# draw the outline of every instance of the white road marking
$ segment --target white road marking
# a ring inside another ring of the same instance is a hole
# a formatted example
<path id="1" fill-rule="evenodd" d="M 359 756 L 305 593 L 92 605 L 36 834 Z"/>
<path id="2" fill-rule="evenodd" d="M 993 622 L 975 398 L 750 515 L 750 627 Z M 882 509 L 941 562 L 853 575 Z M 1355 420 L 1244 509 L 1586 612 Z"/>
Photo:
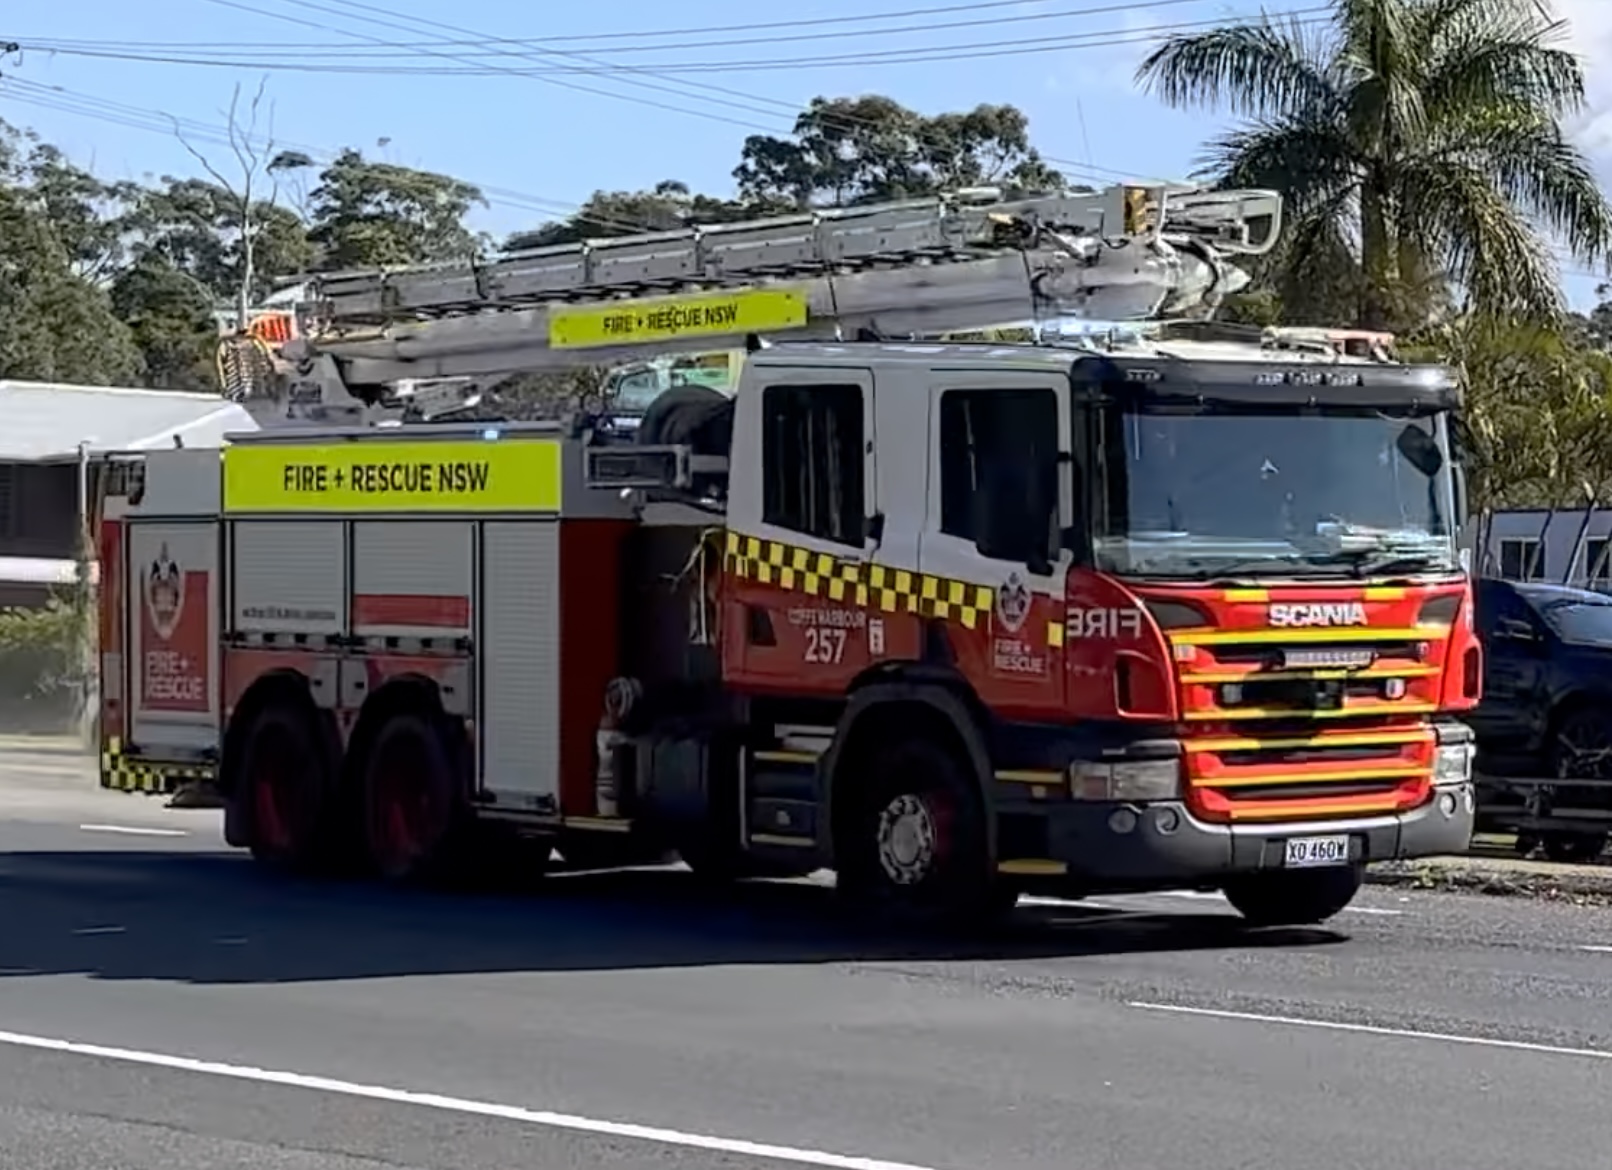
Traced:
<path id="1" fill-rule="evenodd" d="M 592 1118 L 502 1104 L 346 1081 L 327 1077 L 244 1066 L 147 1051 L 105 1046 L 11 1032 L 0 1031 L 0 1045 L 77 1055 L 210 1076 L 487 1117 L 544 1127 L 661 1144 L 841 1170 L 934 1170 L 924 1166 Z"/>
<path id="2" fill-rule="evenodd" d="M 1612 945 L 1590 945 L 1586 944 L 1578 947 L 1579 950 L 1592 953 L 1605 953 L 1612 954 Z"/>
<path id="3" fill-rule="evenodd" d="M 126 933 L 126 927 L 114 925 L 80 928 L 72 931 L 73 935 L 82 936 L 109 935 Z"/>
<path id="4" fill-rule="evenodd" d="M 189 835 L 188 831 L 175 829 L 109 824 L 82 824 L 77 827 L 82 831 L 89 832 L 130 835 L 165 837 L 181 837 Z"/>
<path id="5" fill-rule="evenodd" d="M 1612 1051 L 1572 1047 L 1449 1033 L 1442 1033 L 1313 1019 L 1166 1004 L 1142 1001 L 1128 1001 L 1125 1006 L 1147 1011 L 1270 1024 L 1407 1039 L 1426 1040 L 1453 1044 L 1606 1060 L 1612 1060 Z"/>

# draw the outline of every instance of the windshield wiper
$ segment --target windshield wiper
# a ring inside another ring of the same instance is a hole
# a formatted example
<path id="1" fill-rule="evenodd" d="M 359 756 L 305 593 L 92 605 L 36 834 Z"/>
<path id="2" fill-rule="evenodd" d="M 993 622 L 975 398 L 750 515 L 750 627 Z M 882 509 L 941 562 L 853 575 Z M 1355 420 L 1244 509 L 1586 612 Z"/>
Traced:
<path id="1" fill-rule="evenodd" d="M 1347 566 L 1350 572 L 1357 577 L 1364 577 L 1392 573 L 1412 573 L 1422 571 L 1454 571 L 1454 563 L 1446 559 L 1440 552 L 1397 552 L 1391 551 L 1355 557 Z"/>
<path id="2" fill-rule="evenodd" d="M 1135 571 L 1145 575 L 1208 582 L 1229 581 L 1240 578 L 1282 576 L 1314 576 L 1328 571 L 1327 567 L 1296 559 L 1257 558 L 1240 561 L 1231 561 L 1195 568 L 1168 567 L 1163 569 L 1139 568 Z"/>

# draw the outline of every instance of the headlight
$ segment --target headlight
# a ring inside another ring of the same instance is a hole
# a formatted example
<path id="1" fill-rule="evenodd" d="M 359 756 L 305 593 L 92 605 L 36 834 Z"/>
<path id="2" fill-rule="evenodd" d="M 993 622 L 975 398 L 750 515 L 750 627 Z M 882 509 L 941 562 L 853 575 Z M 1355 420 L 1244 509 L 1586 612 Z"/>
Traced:
<path id="1" fill-rule="evenodd" d="M 1440 744 L 1436 749 L 1433 773 L 1433 783 L 1437 785 L 1449 785 L 1470 781 L 1475 753 L 1475 746 L 1469 743 Z"/>
<path id="2" fill-rule="evenodd" d="M 1181 792 L 1181 762 L 1177 759 L 1115 762 L 1077 761 L 1070 765 L 1071 796 L 1077 800 L 1137 802 L 1177 799 Z"/>

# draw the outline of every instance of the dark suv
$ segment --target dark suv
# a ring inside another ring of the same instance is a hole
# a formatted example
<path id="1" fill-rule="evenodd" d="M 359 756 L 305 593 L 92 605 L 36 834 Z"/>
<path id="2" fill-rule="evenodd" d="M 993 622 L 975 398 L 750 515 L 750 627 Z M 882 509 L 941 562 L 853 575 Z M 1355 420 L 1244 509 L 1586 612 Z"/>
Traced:
<path id="1" fill-rule="evenodd" d="M 1519 828 L 1519 849 L 1527 853 L 1536 843 L 1554 860 L 1585 860 L 1599 855 L 1605 848 L 1612 819 L 1612 597 L 1567 586 L 1486 579 L 1478 581 L 1476 616 L 1486 655 L 1482 704 L 1465 718 L 1478 736 L 1478 770 L 1487 778 L 1480 785 L 1480 830 L 1504 827 Z M 1560 784 L 1506 784 L 1508 778 L 1578 778 L 1609 782 L 1604 787 Z"/>

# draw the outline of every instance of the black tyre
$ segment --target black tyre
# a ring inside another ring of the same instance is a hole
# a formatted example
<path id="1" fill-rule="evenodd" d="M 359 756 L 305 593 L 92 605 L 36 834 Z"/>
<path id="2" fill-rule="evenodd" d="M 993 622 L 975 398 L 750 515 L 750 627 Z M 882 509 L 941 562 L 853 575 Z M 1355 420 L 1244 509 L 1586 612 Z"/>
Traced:
<path id="1" fill-rule="evenodd" d="M 837 888 L 853 909 L 907 922 L 967 927 L 988 926 L 1012 909 L 1018 890 L 999 881 L 993 871 L 987 837 L 986 813 L 979 790 L 968 770 L 952 753 L 932 741 L 914 739 L 897 742 L 879 752 L 853 784 L 865 784 L 841 821 L 841 839 L 836 840 Z"/>
<path id="2" fill-rule="evenodd" d="M 1553 832 L 1541 833 L 1539 844 L 1547 860 L 1560 863 L 1586 863 L 1596 861 L 1605 850 L 1608 843 L 1608 833 L 1596 831 L 1574 832 Z"/>
<path id="3" fill-rule="evenodd" d="M 1316 925 L 1326 921 L 1346 908 L 1358 892 L 1364 881 L 1364 865 L 1353 865 L 1305 870 L 1274 870 L 1239 877 L 1227 883 L 1223 890 L 1227 899 L 1250 925 L 1263 927 Z"/>
<path id="4" fill-rule="evenodd" d="M 334 789 L 332 748 L 320 730 L 317 711 L 290 702 L 274 702 L 255 713 L 243 737 L 239 774 L 228 800 L 236 806 L 229 813 L 246 827 L 246 843 L 255 859 L 271 867 L 298 872 L 326 869 L 336 862 L 347 840 Z"/>
<path id="5" fill-rule="evenodd" d="M 364 756 L 360 790 L 365 843 L 372 868 L 382 878 L 392 881 L 408 881 L 445 876 L 460 831 L 468 826 L 463 776 L 464 754 L 456 748 L 442 722 L 421 714 L 401 713 L 388 717 L 368 746 Z"/>
<path id="6" fill-rule="evenodd" d="M 1553 775 L 1559 778 L 1612 779 L 1612 712 L 1597 706 L 1573 706 L 1559 716 L 1556 722 L 1550 745 L 1550 762 Z"/>

